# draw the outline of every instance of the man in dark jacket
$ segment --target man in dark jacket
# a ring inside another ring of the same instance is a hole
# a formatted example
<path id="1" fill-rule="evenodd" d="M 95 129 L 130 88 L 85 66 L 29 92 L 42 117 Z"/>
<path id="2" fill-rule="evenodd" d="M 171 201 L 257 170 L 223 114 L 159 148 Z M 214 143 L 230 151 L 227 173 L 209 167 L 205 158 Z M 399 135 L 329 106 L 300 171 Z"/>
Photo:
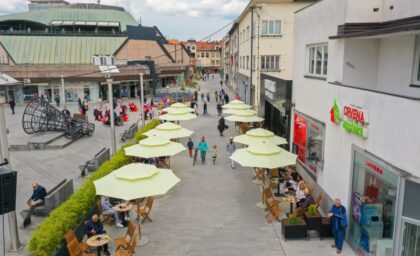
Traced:
<path id="1" fill-rule="evenodd" d="M 32 196 L 28 199 L 26 203 L 30 207 L 28 212 L 24 220 L 23 226 L 25 227 L 31 223 L 31 215 L 32 215 L 35 208 L 43 204 L 44 202 L 45 197 L 47 193 L 45 188 L 37 183 L 38 182 L 34 182 L 32 185 L 33 191 Z"/>
<path id="2" fill-rule="evenodd" d="M 14 100 L 12 98 L 9 102 L 10 107 L 12 111 L 13 116 L 15 113 L 15 106 L 16 104 Z"/>
<path id="3" fill-rule="evenodd" d="M 225 120 L 223 116 L 219 119 L 218 126 L 219 127 L 217 127 L 219 131 L 221 137 L 222 135 L 223 137 L 223 133 L 224 131 L 227 127 L 225 123 Z"/>
<path id="4" fill-rule="evenodd" d="M 86 226 L 86 230 L 88 238 L 89 238 L 96 235 L 106 234 L 106 231 L 105 231 L 101 222 L 97 214 L 95 214 L 87 221 Z M 101 250 L 103 246 L 105 256 L 106 255 L 111 255 L 109 251 L 108 250 L 108 245 L 106 244 L 101 247 L 98 247 L 98 250 Z"/>

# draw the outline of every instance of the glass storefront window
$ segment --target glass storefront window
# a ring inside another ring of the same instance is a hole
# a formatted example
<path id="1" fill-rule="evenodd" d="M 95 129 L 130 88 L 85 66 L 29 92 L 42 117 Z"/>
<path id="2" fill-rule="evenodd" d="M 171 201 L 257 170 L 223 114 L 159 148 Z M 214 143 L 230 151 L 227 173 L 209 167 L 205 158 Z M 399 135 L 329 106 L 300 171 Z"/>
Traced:
<path id="1" fill-rule="evenodd" d="M 404 222 L 403 246 L 402 256 L 413 256 L 420 255 L 420 225 L 417 225 L 413 223 L 408 222 Z"/>
<path id="2" fill-rule="evenodd" d="M 398 177 L 372 157 L 354 150 L 354 156 L 352 188 L 352 195 L 349 226 L 349 241 L 351 246 L 361 255 L 392 255 L 392 244 L 397 199 L 398 185 Z M 391 254 L 377 254 L 377 252 L 385 252 L 391 252 Z"/>
<path id="3" fill-rule="evenodd" d="M 298 155 L 298 159 L 304 164 L 316 175 L 319 171 L 323 169 L 324 151 L 325 129 L 325 124 L 317 121 L 305 115 L 295 113 L 294 128 L 294 152 Z"/>

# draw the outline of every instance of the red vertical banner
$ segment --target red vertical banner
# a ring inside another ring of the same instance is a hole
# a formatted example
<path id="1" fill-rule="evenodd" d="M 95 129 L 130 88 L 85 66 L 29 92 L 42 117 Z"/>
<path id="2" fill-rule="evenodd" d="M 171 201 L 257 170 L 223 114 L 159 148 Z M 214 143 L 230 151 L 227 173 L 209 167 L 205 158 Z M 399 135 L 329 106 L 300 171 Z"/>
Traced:
<path id="1" fill-rule="evenodd" d="M 296 147 L 298 158 L 298 159 L 304 163 L 306 162 L 306 142 L 307 122 L 305 118 L 295 113 L 294 126 L 294 144 L 296 144 L 297 149 Z"/>

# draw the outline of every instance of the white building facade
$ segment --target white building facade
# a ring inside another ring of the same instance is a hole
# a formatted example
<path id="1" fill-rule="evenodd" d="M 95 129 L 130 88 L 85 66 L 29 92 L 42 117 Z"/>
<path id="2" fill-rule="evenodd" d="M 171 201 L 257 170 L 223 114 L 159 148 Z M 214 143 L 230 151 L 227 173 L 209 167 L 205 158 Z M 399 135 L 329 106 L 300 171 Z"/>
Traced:
<path id="1" fill-rule="evenodd" d="M 298 171 L 326 194 L 328 199 L 322 208 L 326 211 L 333 198 L 340 198 L 347 210 L 349 222 L 347 240 L 354 251 L 359 255 L 420 255 L 420 205 L 415 199 L 420 193 L 420 79 L 420 3 L 415 0 L 396 1 L 392 0 L 365 1 L 361 0 L 323 0 L 298 11 L 295 16 L 293 91 L 294 106 L 292 120 L 291 144 L 298 155 Z"/>

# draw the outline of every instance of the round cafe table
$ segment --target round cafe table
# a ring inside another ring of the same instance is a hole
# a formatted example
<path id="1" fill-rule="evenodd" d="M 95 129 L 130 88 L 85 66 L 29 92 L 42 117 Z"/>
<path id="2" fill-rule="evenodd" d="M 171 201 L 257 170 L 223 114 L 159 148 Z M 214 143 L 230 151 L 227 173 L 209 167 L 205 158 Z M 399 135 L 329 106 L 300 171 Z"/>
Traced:
<path id="1" fill-rule="evenodd" d="M 100 256 L 100 254 L 101 250 L 98 248 L 106 244 L 110 241 L 110 237 L 108 235 L 104 234 L 98 234 L 100 235 L 95 235 L 89 238 L 86 243 L 87 243 L 87 245 L 91 247 L 95 247 L 97 251 L 97 255 Z"/>
<path id="2" fill-rule="evenodd" d="M 125 226 L 125 214 L 123 213 L 130 211 L 132 208 L 133 207 L 132 204 L 128 203 L 121 203 L 119 204 L 114 206 L 113 209 L 114 210 L 120 213 L 122 213 L 121 216 L 122 219 L 121 220 L 124 224 Z"/>

